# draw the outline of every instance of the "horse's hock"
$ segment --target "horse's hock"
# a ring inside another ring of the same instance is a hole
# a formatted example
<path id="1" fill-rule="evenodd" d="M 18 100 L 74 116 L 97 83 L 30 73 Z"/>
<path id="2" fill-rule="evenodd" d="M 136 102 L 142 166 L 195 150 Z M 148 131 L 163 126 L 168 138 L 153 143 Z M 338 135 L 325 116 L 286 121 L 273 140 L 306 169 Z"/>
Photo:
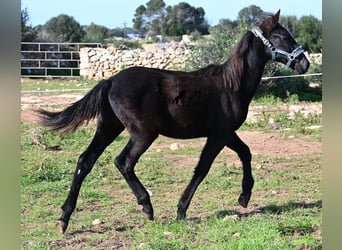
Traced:
<path id="1" fill-rule="evenodd" d="M 99 80 L 104 78 L 108 78 L 123 69 L 134 66 L 140 66 L 157 68 L 162 69 L 175 69 L 184 67 L 184 64 L 186 57 L 190 51 L 189 47 L 183 43 L 171 43 L 167 44 L 162 44 L 150 50 L 141 49 L 123 50 L 112 47 L 106 48 L 80 48 L 80 76 L 89 79 Z"/>

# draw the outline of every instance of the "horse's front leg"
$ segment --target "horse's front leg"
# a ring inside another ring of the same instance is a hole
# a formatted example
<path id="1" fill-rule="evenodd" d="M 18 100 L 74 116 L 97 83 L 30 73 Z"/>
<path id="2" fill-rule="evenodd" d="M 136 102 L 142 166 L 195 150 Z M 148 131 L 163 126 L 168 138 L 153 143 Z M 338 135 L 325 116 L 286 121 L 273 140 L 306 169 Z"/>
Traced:
<path id="1" fill-rule="evenodd" d="M 249 148 L 238 136 L 235 132 L 229 137 L 229 139 L 227 144 L 227 148 L 228 147 L 237 153 L 242 163 L 243 170 L 242 187 L 242 192 L 239 197 L 238 201 L 241 206 L 245 208 L 247 207 L 251 196 L 252 190 L 254 184 L 254 180 L 252 175 L 251 164 L 251 157 L 252 159 L 251 153 Z"/>
<path id="2" fill-rule="evenodd" d="M 225 144 L 225 138 L 221 136 L 214 137 L 208 138 L 207 142 L 202 151 L 198 165 L 195 169 L 194 174 L 190 182 L 184 191 L 178 203 L 177 220 L 185 219 L 186 215 L 186 212 L 188 208 L 192 198 L 199 185 L 208 173 L 211 166 L 214 160 L 220 151 L 221 151 Z"/>

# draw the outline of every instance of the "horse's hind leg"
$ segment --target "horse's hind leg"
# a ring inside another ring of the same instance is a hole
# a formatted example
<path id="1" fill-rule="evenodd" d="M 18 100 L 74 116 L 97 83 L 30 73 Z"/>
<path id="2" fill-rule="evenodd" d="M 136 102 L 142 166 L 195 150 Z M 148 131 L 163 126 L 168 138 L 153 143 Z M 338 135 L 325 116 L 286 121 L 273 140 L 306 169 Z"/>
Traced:
<path id="1" fill-rule="evenodd" d="M 143 211 L 147 216 L 151 220 L 153 220 L 153 208 L 151 203 L 149 194 L 136 175 L 134 169 L 134 167 L 140 156 L 145 152 L 155 139 L 156 139 L 157 135 L 148 135 L 148 133 L 144 133 L 144 135 L 137 136 L 136 134 L 131 135 L 131 137 L 129 141 L 119 156 L 115 159 L 115 163 L 117 167 L 129 185 L 132 191 L 137 199 L 137 203 L 143 206 Z"/>
<path id="2" fill-rule="evenodd" d="M 241 140 L 235 132 L 229 138 L 229 140 L 227 144 L 227 148 L 228 147 L 237 153 L 242 163 L 243 169 L 242 189 L 242 193 L 240 195 L 238 199 L 239 204 L 243 207 L 246 208 L 249 202 L 251 196 L 252 190 L 254 184 L 254 180 L 252 176 L 251 163 L 251 158 L 252 158 L 249 147 Z"/>
<path id="3" fill-rule="evenodd" d="M 99 115 L 98 120 L 97 128 L 93 139 L 88 147 L 80 156 L 78 160 L 76 169 L 70 189 L 69 193 L 65 202 L 63 206 L 61 207 L 63 212 L 60 218 L 57 223 L 57 231 L 60 233 L 64 233 L 67 228 L 71 215 L 75 209 L 78 196 L 82 183 L 85 178 L 90 172 L 99 156 L 100 156 L 108 145 L 112 143 L 115 138 L 122 132 L 124 128 L 120 121 L 114 116 L 109 119 L 105 120 Z"/>

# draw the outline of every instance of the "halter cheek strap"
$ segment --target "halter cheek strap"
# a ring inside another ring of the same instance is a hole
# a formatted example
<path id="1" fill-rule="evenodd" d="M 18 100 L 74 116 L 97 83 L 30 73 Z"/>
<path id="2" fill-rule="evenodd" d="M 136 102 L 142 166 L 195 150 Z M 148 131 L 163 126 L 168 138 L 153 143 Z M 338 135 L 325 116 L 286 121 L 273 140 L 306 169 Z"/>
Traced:
<path id="1" fill-rule="evenodd" d="M 254 27 L 253 27 L 251 31 L 252 31 L 254 35 L 262 41 L 266 47 L 270 48 L 272 52 L 272 60 L 275 61 L 276 61 L 276 54 L 278 53 L 285 56 L 288 60 L 285 66 L 287 67 L 288 69 L 291 64 L 300 54 L 304 53 L 304 49 L 300 46 L 299 46 L 290 53 L 278 48 L 274 47 L 270 41 L 266 38 L 264 36 L 260 28 L 256 26 Z"/>

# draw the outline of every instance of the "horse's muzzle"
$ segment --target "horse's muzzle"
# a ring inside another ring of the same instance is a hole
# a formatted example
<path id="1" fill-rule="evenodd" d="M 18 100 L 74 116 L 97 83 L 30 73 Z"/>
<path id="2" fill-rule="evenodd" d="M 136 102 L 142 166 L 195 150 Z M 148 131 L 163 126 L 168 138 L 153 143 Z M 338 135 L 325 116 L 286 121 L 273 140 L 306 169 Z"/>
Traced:
<path id="1" fill-rule="evenodd" d="M 299 58 L 294 61 L 295 62 L 293 66 L 293 68 L 297 73 L 302 74 L 306 73 L 310 66 L 310 63 L 306 56 L 303 53 Z"/>

